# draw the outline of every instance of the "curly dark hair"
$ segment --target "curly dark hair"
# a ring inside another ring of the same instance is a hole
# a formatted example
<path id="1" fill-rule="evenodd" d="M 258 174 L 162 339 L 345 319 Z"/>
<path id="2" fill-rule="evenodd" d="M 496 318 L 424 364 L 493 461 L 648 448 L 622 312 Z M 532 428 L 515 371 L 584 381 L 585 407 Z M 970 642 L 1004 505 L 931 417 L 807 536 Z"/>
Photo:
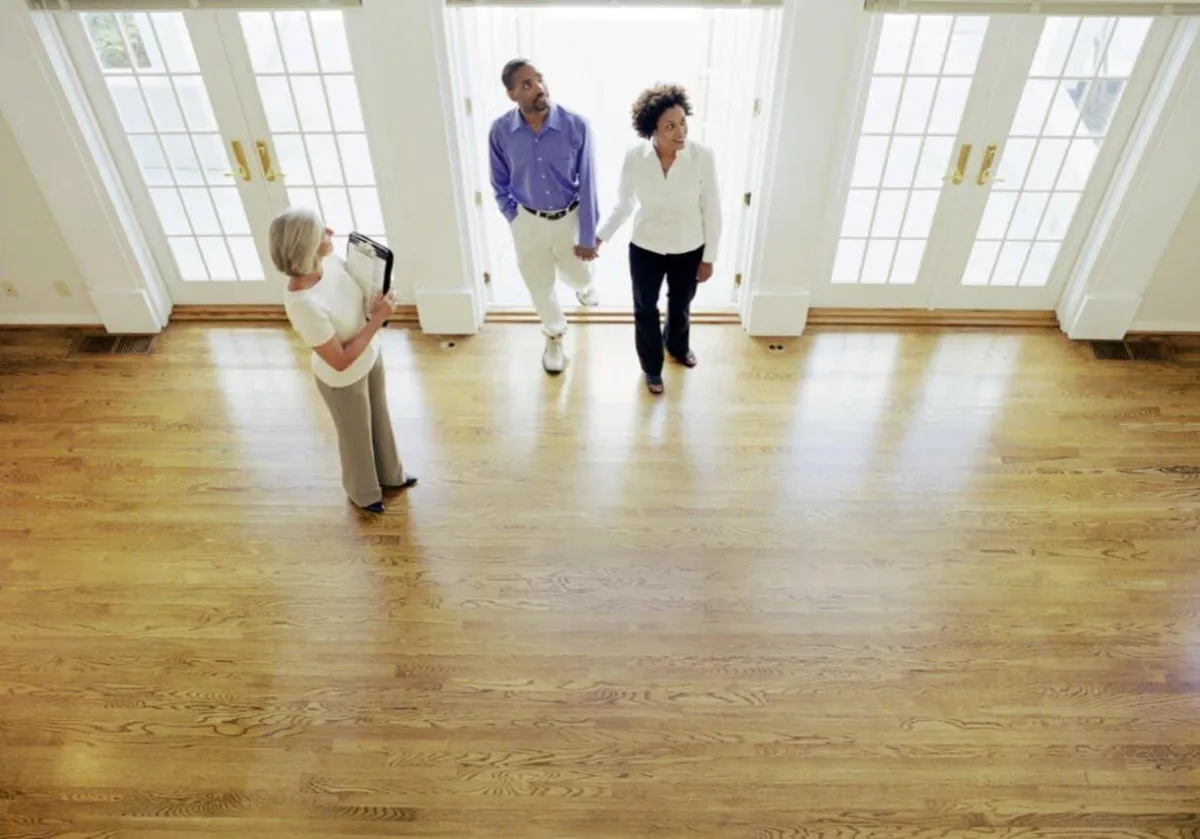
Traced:
<path id="1" fill-rule="evenodd" d="M 674 84 L 658 84 L 643 91 L 636 99 L 631 110 L 633 127 L 638 136 L 644 139 L 649 139 L 653 136 L 660 118 L 669 109 L 677 106 L 682 108 L 686 116 L 692 116 L 691 102 L 686 91 L 682 86 Z"/>

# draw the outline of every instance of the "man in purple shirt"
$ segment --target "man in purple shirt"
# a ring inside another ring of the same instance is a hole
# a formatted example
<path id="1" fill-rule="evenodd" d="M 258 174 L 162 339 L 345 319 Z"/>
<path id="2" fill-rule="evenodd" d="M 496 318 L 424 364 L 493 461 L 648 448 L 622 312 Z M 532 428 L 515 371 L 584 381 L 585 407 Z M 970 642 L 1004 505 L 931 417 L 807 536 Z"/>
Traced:
<path id="1" fill-rule="evenodd" d="M 562 372 L 567 362 L 562 341 L 568 325 L 557 297 L 556 280 L 559 271 L 584 307 L 598 304 L 588 263 L 596 256 L 595 232 L 598 221 L 598 204 L 594 176 L 594 154 L 587 120 L 550 101 L 543 77 L 527 59 L 513 59 L 502 70 L 502 81 L 516 108 L 493 121 L 489 134 L 491 180 L 498 206 L 510 223 L 519 267 L 547 336 L 542 366 L 551 376 Z"/>

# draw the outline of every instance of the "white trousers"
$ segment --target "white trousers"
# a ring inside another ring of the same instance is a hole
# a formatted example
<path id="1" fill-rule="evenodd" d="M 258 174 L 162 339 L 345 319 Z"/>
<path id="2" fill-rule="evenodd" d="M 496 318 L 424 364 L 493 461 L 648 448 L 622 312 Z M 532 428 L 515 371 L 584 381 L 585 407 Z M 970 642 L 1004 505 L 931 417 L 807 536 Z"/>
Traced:
<path id="1" fill-rule="evenodd" d="M 511 225 L 518 265 L 546 335 L 563 335 L 567 330 L 567 322 L 557 295 L 556 280 L 559 271 L 567 285 L 576 291 L 584 291 L 591 283 L 591 266 L 574 255 L 578 232 L 578 210 L 573 210 L 565 217 L 553 221 L 536 216 L 521 208 Z"/>

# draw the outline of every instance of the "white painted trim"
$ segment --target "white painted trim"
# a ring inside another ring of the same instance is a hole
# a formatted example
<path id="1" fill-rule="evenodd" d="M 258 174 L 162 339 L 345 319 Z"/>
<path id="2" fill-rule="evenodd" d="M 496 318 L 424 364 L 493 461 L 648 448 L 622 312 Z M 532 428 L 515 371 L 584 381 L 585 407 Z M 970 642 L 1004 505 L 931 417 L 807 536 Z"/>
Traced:
<path id="1" fill-rule="evenodd" d="M 436 335 L 468 335 L 477 333 L 482 326 L 483 316 L 477 305 L 478 298 L 465 289 L 445 291 L 426 291 L 418 287 L 416 294 L 416 302 L 420 327 L 425 334 Z"/>
<path id="2" fill-rule="evenodd" d="M 744 326 L 753 334 L 763 334 L 754 319 L 766 312 L 757 298 L 761 295 L 810 294 L 812 285 L 825 280 L 822 231 L 832 211 L 828 203 L 836 161 L 844 149 L 842 126 L 854 113 L 854 102 L 847 102 L 862 59 L 873 19 L 860 8 L 844 0 L 793 0 L 785 5 L 780 31 L 775 79 L 766 144 L 760 216 L 751 250 L 749 284 L 740 305 Z M 818 115 L 822 123 L 813 128 Z"/>
<path id="3" fill-rule="evenodd" d="M 21 0 L 0 0 L 0 106 L 71 252 L 94 299 L 97 292 L 137 290 L 146 309 L 138 321 L 152 323 L 158 332 L 166 323 L 172 303 L 158 277 L 156 265 L 134 244 L 141 236 L 103 140 L 96 127 L 69 60 L 51 20 L 44 15 L 32 16 Z M 121 325 L 105 323 L 112 330 Z"/>
<path id="4" fill-rule="evenodd" d="M 747 308 L 747 315 L 743 320 L 743 326 L 749 335 L 757 337 L 788 337 L 802 335 L 805 328 L 811 301 L 811 294 L 807 290 L 787 292 L 760 292 L 751 296 Z"/>
<path id="5" fill-rule="evenodd" d="M 1173 333 L 1200 334 L 1200 321 L 1135 321 L 1131 326 L 1129 332 L 1157 333 Z"/>
<path id="6" fill-rule="evenodd" d="M 1097 295 L 1088 294 L 1081 304 L 1069 313 L 1069 319 L 1059 318 L 1062 329 L 1072 340 L 1118 340 L 1124 337 L 1131 327 L 1133 319 L 1141 305 L 1142 295 L 1125 294 Z"/>
<path id="7" fill-rule="evenodd" d="M 118 167 L 60 31 L 51 18 L 38 14 L 33 17 L 33 22 L 58 82 L 63 98 L 87 151 L 85 162 L 98 182 L 97 188 L 109 201 L 109 207 L 124 237 L 115 239 L 115 244 L 123 250 L 134 271 L 137 283 L 146 293 L 144 297 L 153 318 L 160 323 L 159 329 L 166 327 L 173 304 L 172 296 L 161 274 L 137 217 L 133 202 L 120 175 Z M 101 287 L 88 285 L 94 290 Z"/>
<path id="8" fill-rule="evenodd" d="M 464 193 L 460 144 L 454 124 L 453 93 L 441 0 L 363 0 L 363 19 L 371 55 L 356 67 L 364 75 L 393 81 L 419 79 L 421 83 L 407 87 L 402 107 L 395 98 L 383 112 L 376 108 L 376 126 L 394 141 L 376 144 L 372 138 L 372 154 L 391 157 L 382 168 L 395 183 L 379 182 L 381 189 L 395 190 L 391 213 L 402 220 L 399 230 L 388 229 L 389 244 L 396 256 L 394 273 L 411 284 L 422 325 L 441 334 L 471 334 L 479 329 L 486 301 L 481 270 L 474 263 Z"/>
<path id="9" fill-rule="evenodd" d="M 864 7 L 873 13 L 946 14 L 1111 16 L 1172 16 L 1200 14 L 1200 3 L 1195 0 L 865 0 Z"/>
<path id="10" fill-rule="evenodd" d="M 0 314 L 0 328 L 7 326 L 96 326 L 104 324 L 99 314 L 91 315 L 75 313 L 71 314 L 23 314 L 15 313 L 13 314 Z"/>
<path id="11" fill-rule="evenodd" d="M 1200 167 L 1195 154 L 1195 137 L 1200 135 L 1200 20 L 1179 21 L 1156 79 L 1106 193 L 1056 311 L 1069 337 L 1119 339 L 1125 334 L 1112 332 L 1123 324 L 1127 330 L 1135 318 L 1147 286 L 1181 218 L 1200 183 Z M 1120 300 L 1133 309 L 1120 316 L 1110 310 Z M 1107 323 L 1110 334 L 1092 335 L 1100 322 Z M 1097 306 L 1106 313 L 1098 318 Z"/>

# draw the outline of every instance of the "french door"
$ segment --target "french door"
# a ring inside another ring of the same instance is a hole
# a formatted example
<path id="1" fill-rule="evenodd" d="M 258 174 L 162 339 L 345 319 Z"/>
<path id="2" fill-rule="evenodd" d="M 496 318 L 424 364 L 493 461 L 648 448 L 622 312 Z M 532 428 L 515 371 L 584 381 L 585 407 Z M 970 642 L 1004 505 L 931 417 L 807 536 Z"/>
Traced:
<path id="1" fill-rule="evenodd" d="M 272 216 L 291 204 L 313 207 L 339 234 L 341 248 L 351 229 L 382 239 L 385 232 L 346 31 L 346 14 L 339 10 L 252 12 L 194 10 L 183 12 L 118 12 L 58 14 L 57 23 L 113 155 L 150 248 L 177 304 L 280 304 L 284 282 L 269 259 L 267 232 Z"/>
<path id="2" fill-rule="evenodd" d="M 496 206 L 490 184 L 487 137 L 491 121 L 513 107 L 499 79 L 500 69 L 512 56 L 531 55 L 545 76 L 552 98 L 589 119 L 595 148 L 597 180 L 601 217 L 613 208 L 624 154 L 637 139 L 630 124 L 630 104 L 643 89 L 660 81 L 684 85 L 694 106 L 689 135 L 713 149 L 717 160 L 724 232 L 713 279 L 698 288 L 694 306 L 725 309 L 736 302 L 735 278 L 747 269 L 749 235 L 759 205 L 746 200 L 761 177 L 761 142 L 768 117 L 763 112 L 772 75 L 781 12 L 776 8 L 678 8 L 671 5 L 624 5 L 508 7 L 467 5 L 447 6 L 446 19 L 467 195 L 473 212 L 472 241 L 488 279 L 489 302 L 496 308 L 529 306 L 528 294 L 520 277 L 509 228 Z M 593 274 L 601 306 L 628 309 L 631 302 L 626 252 L 632 228 L 631 222 L 604 244 Z M 574 294 L 560 283 L 557 291 L 564 305 L 575 306 Z M 633 56 L 628 61 L 611 61 L 618 54 Z"/>
<path id="3" fill-rule="evenodd" d="M 814 289 L 814 306 L 1049 310 L 1056 304 L 1167 46 L 1172 22 L 1147 18 L 944 15 L 885 15 L 876 20 L 868 84 L 830 233 L 835 242 L 831 276 Z"/>

